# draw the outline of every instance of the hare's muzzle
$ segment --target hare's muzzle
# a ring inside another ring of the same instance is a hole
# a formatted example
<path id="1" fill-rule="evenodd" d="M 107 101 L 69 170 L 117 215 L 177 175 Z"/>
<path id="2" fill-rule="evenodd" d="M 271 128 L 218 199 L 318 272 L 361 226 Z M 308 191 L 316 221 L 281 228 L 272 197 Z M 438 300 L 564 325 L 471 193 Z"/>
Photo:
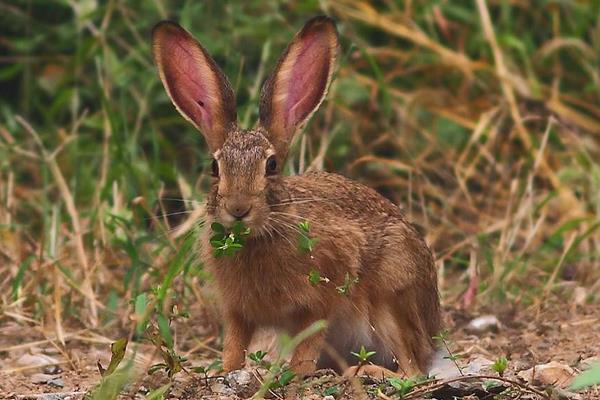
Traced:
<path id="1" fill-rule="evenodd" d="M 251 203 L 242 199 L 232 199 L 227 201 L 225 205 L 225 209 L 227 213 L 237 220 L 241 220 L 245 217 L 249 215 L 252 205 Z"/>

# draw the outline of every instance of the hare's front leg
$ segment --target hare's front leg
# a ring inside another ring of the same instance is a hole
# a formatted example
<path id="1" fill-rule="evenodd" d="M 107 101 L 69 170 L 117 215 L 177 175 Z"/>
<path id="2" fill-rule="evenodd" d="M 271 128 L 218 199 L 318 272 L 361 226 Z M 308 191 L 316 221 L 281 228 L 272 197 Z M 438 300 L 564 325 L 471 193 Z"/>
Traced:
<path id="1" fill-rule="evenodd" d="M 316 370 L 316 365 L 321 353 L 325 341 L 326 333 L 324 329 L 308 337 L 299 344 L 295 350 L 290 363 L 292 369 L 297 375 L 301 376 L 309 374 Z M 304 318 L 300 319 L 293 334 L 297 335 L 309 327 L 314 323 L 319 320 L 313 316 L 305 316 Z"/>
<path id="2" fill-rule="evenodd" d="M 223 371 L 228 372 L 234 370 L 239 369 L 244 365 L 247 349 L 254 333 L 255 329 L 254 325 L 250 324 L 240 315 L 236 313 L 230 313 L 225 315 L 225 334 L 223 348 Z"/>

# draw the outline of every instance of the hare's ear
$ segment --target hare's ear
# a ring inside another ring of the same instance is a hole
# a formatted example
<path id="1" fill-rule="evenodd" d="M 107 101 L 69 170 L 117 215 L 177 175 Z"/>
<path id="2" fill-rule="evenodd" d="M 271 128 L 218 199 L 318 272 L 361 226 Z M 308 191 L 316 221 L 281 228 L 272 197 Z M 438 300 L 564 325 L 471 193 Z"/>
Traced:
<path id="1" fill-rule="evenodd" d="M 334 22 L 328 17 L 321 16 L 310 19 L 296 35 L 279 60 L 275 69 L 265 83 L 262 90 L 260 105 L 260 123 L 267 131 L 270 140 L 274 146 L 279 158 L 284 159 L 295 134 L 318 108 L 326 95 L 332 76 L 338 49 L 338 40 L 336 28 Z"/>
<path id="2" fill-rule="evenodd" d="M 225 140 L 226 135 L 236 122 L 236 102 L 234 93 L 226 77 L 204 48 L 189 33 L 176 23 L 164 21 L 155 26 L 152 33 L 153 53 L 162 82 L 169 96 L 179 112 L 197 128 L 201 131 L 205 138 L 211 152 L 220 149 Z"/>

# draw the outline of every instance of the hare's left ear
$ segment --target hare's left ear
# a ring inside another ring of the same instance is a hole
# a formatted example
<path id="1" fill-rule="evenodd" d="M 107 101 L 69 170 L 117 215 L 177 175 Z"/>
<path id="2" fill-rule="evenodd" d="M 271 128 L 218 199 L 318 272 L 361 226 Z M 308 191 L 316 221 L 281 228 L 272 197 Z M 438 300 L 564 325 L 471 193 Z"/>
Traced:
<path id="1" fill-rule="evenodd" d="M 302 29 L 296 35 L 279 60 L 275 69 L 263 86 L 260 104 L 260 123 L 267 131 L 269 139 L 274 146 L 279 159 L 284 159 L 296 133 L 317 109 L 324 99 L 331 81 L 338 49 L 338 40 L 336 28 L 334 23 L 329 17 L 319 16 L 308 21 Z"/>

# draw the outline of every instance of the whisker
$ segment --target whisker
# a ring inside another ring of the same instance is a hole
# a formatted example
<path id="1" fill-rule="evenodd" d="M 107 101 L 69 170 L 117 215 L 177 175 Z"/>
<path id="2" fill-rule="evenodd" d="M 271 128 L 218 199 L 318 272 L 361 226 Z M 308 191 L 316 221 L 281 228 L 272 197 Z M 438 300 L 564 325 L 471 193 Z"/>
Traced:
<path id="1" fill-rule="evenodd" d="M 275 225 L 271 225 L 272 229 L 276 232 L 285 240 L 290 244 L 290 246 L 294 247 L 294 245 L 288 237 L 288 236 L 281 232 Z M 279 221 L 273 220 L 273 222 L 277 223 Z"/>
<path id="2" fill-rule="evenodd" d="M 165 200 L 166 201 L 176 201 L 188 203 L 192 203 L 200 205 L 204 203 L 204 201 L 194 200 L 190 199 L 174 198 L 165 197 L 161 197 L 157 200 L 161 201 Z"/>
<path id="3" fill-rule="evenodd" d="M 153 217 L 146 217 L 145 220 L 147 220 L 155 218 L 162 218 L 177 215 L 186 214 L 190 214 L 194 212 L 191 210 L 184 210 L 186 211 L 173 212 L 171 213 L 157 214 Z"/>

